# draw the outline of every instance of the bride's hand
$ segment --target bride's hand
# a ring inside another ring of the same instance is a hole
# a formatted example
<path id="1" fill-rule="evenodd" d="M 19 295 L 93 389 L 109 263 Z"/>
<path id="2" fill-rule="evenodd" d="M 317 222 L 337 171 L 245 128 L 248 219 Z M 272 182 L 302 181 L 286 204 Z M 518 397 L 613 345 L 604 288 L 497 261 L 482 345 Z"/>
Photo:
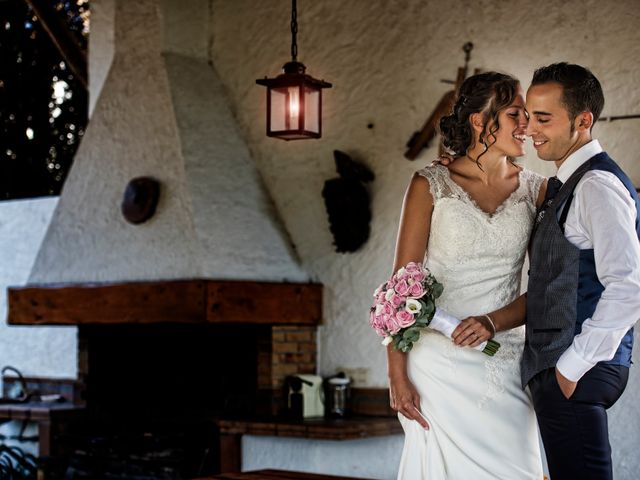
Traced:
<path id="1" fill-rule="evenodd" d="M 466 346 L 475 347 L 481 344 L 482 342 L 490 340 L 493 336 L 493 331 L 485 317 L 482 316 L 478 317 L 469 317 L 461 321 L 461 322 L 452 333 L 452 339 L 455 344 L 459 346 Z"/>
<path id="2" fill-rule="evenodd" d="M 421 413 L 420 408 L 420 397 L 414 386 L 407 377 L 402 379 L 391 379 L 390 384 L 390 405 L 393 410 L 399 412 L 408 419 L 417 421 L 421 426 L 427 430 L 429 429 L 429 425 Z"/>

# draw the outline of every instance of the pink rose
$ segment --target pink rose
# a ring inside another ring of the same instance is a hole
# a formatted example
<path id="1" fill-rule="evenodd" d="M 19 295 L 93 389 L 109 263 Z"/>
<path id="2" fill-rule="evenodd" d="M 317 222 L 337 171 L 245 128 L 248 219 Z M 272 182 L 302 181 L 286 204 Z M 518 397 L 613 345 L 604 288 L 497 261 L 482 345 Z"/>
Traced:
<path id="1" fill-rule="evenodd" d="M 410 262 L 405 268 L 407 272 L 412 274 L 416 272 L 418 272 L 422 270 L 422 268 L 420 264 L 414 262 Z"/>
<path id="2" fill-rule="evenodd" d="M 408 282 L 411 277 L 411 275 L 409 272 L 405 271 L 400 275 L 398 275 L 397 279 L 397 283 L 403 281 Z"/>
<path id="3" fill-rule="evenodd" d="M 385 296 L 386 292 L 387 291 L 383 290 L 379 292 L 376 299 L 376 303 L 381 303 L 385 302 Z"/>
<path id="4" fill-rule="evenodd" d="M 402 328 L 406 328 L 414 324 L 415 320 L 413 314 L 405 310 L 400 310 L 395 316 L 396 320 L 398 324 Z"/>
<path id="5" fill-rule="evenodd" d="M 419 298 L 423 296 L 425 292 L 424 291 L 424 287 L 423 289 L 422 283 L 417 282 L 410 286 L 409 291 L 409 296 L 416 298 Z"/>
<path id="6" fill-rule="evenodd" d="M 406 280 L 401 280 L 395 285 L 395 289 L 396 293 L 402 296 L 407 296 L 409 292 L 409 286 Z"/>
<path id="7" fill-rule="evenodd" d="M 397 309 L 401 304 L 405 301 L 404 298 L 398 295 L 394 294 L 390 302 L 393 307 Z"/>
<path id="8" fill-rule="evenodd" d="M 369 321 L 369 325 L 373 328 L 375 328 L 376 322 L 376 313 L 374 309 L 373 308 L 370 312 Z"/>
<path id="9" fill-rule="evenodd" d="M 386 326 L 381 316 L 374 316 L 376 315 L 372 316 L 371 325 L 372 327 L 376 332 L 379 336 L 385 337 L 388 335 Z"/>
<path id="10" fill-rule="evenodd" d="M 416 282 L 421 282 L 425 279 L 426 275 L 421 271 L 416 271 L 411 274 L 411 278 Z"/>
<path id="11" fill-rule="evenodd" d="M 383 305 L 382 313 L 390 316 L 394 314 L 396 309 L 395 308 L 391 303 L 385 302 Z"/>
<path id="12" fill-rule="evenodd" d="M 371 311 L 369 321 L 370 325 L 375 331 L 379 336 L 385 337 L 389 335 L 389 326 L 390 316 L 384 314 L 376 315 L 375 311 Z M 394 321 L 391 327 L 396 328 L 396 324 Z"/>
<path id="13" fill-rule="evenodd" d="M 389 334 L 394 335 L 398 333 L 402 327 L 399 324 L 395 316 L 391 315 L 383 315 L 381 316 Z"/>

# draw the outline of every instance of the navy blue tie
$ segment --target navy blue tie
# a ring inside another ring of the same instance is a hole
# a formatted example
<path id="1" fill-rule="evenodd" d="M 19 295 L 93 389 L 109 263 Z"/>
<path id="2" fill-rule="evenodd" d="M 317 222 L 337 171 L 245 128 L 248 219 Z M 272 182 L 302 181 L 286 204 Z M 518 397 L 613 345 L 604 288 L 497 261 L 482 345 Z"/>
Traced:
<path id="1" fill-rule="evenodd" d="M 563 183 L 555 176 L 548 179 L 547 185 L 547 189 L 545 194 L 545 198 L 542 205 L 540 207 L 537 212 L 535 224 L 537 225 L 542 219 L 547 208 L 552 204 L 555 197 L 561 188 Z"/>
<path id="2" fill-rule="evenodd" d="M 559 191 L 563 184 L 556 176 L 548 178 L 547 188 L 544 202 L 545 206 L 550 203 Z"/>

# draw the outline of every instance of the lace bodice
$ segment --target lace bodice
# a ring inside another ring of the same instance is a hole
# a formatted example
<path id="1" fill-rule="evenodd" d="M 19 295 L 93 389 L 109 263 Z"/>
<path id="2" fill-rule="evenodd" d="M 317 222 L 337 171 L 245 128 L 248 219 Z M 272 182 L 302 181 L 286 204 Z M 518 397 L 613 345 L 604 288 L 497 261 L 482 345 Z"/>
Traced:
<path id="1" fill-rule="evenodd" d="M 536 209 L 535 202 L 544 177 L 523 168 L 519 174 L 519 186 L 493 214 L 488 214 L 479 207 L 464 189 L 452 180 L 446 167 L 436 165 L 422 169 L 418 173 L 429 181 L 430 189 L 434 202 L 429 241 L 425 260 L 425 264 L 445 287 L 438 305 L 459 318 L 491 311 L 507 304 L 519 294 L 521 271 Z"/>

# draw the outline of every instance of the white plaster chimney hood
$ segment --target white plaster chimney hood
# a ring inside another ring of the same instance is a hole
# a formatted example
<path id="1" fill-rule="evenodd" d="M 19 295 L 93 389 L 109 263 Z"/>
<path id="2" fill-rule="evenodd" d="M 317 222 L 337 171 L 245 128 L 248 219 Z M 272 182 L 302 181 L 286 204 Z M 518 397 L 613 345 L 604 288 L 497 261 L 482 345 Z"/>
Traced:
<path id="1" fill-rule="evenodd" d="M 208 58 L 210 2 L 206 0 L 182 2 L 175 0 L 91 0 L 90 68 L 91 118 L 69 174 L 50 225 L 36 259 L 28 284 L 145 281 L 196 278 L 290 282 L 309 282 L 309 275 L 301 268 L 233 116 L 222 85 Z M 154 217 L 139 226 L 126 223 L 119 209 L 128 180 L 141 176 L 152 176 L 161 183 L 160 201 Z"/>

